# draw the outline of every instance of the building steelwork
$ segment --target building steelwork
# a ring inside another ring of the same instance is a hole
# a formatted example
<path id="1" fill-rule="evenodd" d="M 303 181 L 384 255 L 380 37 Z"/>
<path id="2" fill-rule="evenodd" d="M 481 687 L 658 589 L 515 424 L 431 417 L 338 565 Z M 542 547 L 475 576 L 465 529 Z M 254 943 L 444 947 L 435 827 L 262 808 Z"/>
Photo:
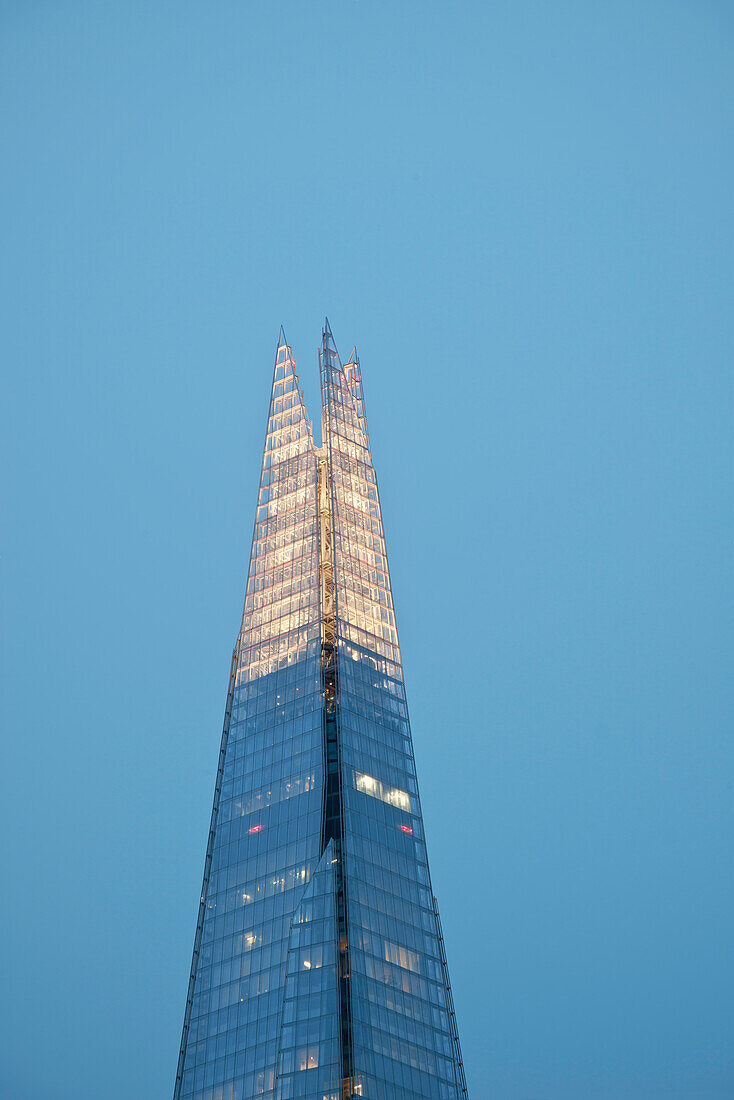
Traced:
<path id="1" fill-rule="evenodd" d="M 464 1100 L 467 1094 L 439 918 L 431 887 L 376 478 L 370 450 L 357 351 L 342 366 L 327 321 L 320 348 L 323 446 L 316 447 L 290 349 L 281 330 L 277 351 L 243 619 L 233 656 L 174 1100 L 344 1100 L 356 1096 L 379 1100 Z"/>

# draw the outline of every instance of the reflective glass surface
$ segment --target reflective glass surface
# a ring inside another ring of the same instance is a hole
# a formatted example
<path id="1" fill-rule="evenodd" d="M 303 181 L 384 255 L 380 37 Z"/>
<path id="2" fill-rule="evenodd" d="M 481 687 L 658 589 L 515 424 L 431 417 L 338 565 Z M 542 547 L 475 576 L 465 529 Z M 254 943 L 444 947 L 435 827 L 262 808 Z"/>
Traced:
<path id="1" fill-rule="evenodd" d="M 320 353 L 324 446 L 315 448 L 291 353 L 282 336 L 277 350 L 243 619 L 233 660 L 174 1100 L 346 1100 L 353 1095 L 388 1100 L 464 1100 L 466 1090 L 439 918 L 430 880 L 376 477 L 370 451 L 360 367 L 355 351 L 342 367 L 327 323 Z"/>
<path id="2" fill-rule="evenodd" d="M 338 1022 L 337 966 L 335 904 L 336 885 L 334 871 L 337 861 L 334 843 L 330 841 L 293 917 L 290 935 L 282 1026 L 278 1053 L 277 1100 L 290 1100 L 297 1097 L 301 1100 L 339 1100 L 341 1084 L 341 1058 Z"/>
<path id="3" fill-rule="evenodd" d="M 197 1100 L 246 1100 L 251 1097 L 273 1097 L 292 915 L 302 899 L 321 854 L 322 760 L 320 644 L 315 452 L 290 349 L 282 343 L 277 351 L 242 628 L 237 644 L 223 744 L 175 1097 Z"/>
<path id="4" fill-rule="evenodd" d="M 462 1097 L 465 1089 L 440 930 L 430 881 L 377 484 L 365 422 L 360 370 L 355 354 L 344 369 L 328 334 L 322 350 L 322 376 L 331 474 L 339 681 L 338 705 L 344 797 L 344 857 L 348 911 L 354 1094 L 388 1100 Z"/>

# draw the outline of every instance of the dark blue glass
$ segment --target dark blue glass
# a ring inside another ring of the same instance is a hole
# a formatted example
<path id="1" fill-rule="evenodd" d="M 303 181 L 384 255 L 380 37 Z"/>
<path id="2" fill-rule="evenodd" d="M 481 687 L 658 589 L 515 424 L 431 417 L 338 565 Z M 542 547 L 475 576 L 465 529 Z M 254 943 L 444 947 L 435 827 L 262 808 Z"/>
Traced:
<path id="1" fill-rule="evenodd" d="M 243 620 L 233 660 L 174 1100 L 346 1100 L 354 1096 L 386 1100 L 460 1100 L 466 1090 L 438 912 L 430 879 L 377 485 L 369 445 L 360 367 L 355 351 L 342 367 L 327 324 L 320 352 L 324 443 L 315 447 L 291 353 L 282 334 L 277 351 Z"/>

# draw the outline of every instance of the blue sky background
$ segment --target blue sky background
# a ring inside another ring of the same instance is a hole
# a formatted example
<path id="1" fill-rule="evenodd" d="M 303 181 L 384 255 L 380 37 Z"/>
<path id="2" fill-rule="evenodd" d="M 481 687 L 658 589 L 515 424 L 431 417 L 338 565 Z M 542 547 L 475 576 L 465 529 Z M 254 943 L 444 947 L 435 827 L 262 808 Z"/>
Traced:
<path id="1" fill-rule="evenodd" d="M 295 352 L 310 409 L 318 413 L 316 349 L 325 312 L 343 355 L 358 343 L 382 496 L 435 889 L 441 905 L 472 1100 L 708 1100 L 734 1096 L 732 914 L 731 499 L 732 118 L 734 15 L 724 0 L 459 3 L 3 2 L 0 8 L 5 405 L 3 874 L 0 1093 L 9 1100 L 159 1100 L 172 1092 L 231 650 L 243 595 L 272 362 L 281 320 Z"/>

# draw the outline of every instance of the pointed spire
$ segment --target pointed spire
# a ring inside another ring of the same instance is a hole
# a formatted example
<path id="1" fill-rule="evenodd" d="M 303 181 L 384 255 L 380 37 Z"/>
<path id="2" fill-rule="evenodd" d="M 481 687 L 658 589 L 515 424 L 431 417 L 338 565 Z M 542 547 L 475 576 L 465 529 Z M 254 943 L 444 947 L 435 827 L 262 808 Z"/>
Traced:
<path id="1" fill-rule="evenodd" d="M 276 371 L 280 364 L 282 364 L 292 358 L 290 346 L 287 343 L 286 337 L 283 325 L 281 324 L 279 332 L 277 348 L 276 347 L 275 365 Z M 295 362 L 293 359 L 293 365 L 295 368 Z"/>
<path id="2" fill-rule="evenodd" d="M 344 365 L 344 371 L 354 402 L 354 407 L 365 435 L 368 448 L 369 446 L 369 437 L 365 409 L 360 362 L 355 344 L 348 360 Z"/>
<path id="3" fill-rule="evenodd" d="M 341 372 L 343 368 L 329 323 L 327 316 L 323 325 L 322 336 L 321 353 L 326 356 L 330 363 L 334 366 Z"/>

